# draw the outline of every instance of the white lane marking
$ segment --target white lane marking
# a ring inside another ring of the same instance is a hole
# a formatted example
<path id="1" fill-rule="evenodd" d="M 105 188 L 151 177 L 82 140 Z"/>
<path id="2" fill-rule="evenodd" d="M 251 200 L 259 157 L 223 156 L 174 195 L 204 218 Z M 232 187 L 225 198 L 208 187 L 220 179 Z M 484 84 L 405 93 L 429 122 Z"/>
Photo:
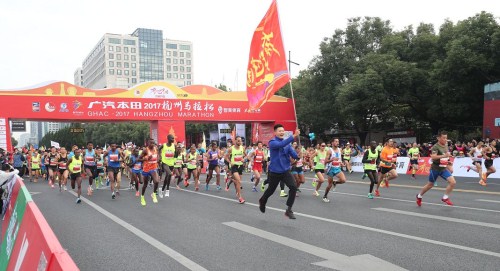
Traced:
<path id="1" fill-rule="evenodd" d="M 386 208 L 372 208 L 372 210 L 382 211 L 387 212 L 405 215 L 432 219 L 445 221 L 458 223 L 471 225 L 478 226 L 488 227 L 491 228 L 500 229 L 500 225 L 491 223 L 481 222 L 462 219 L 453 218 L 441 216 L 424 214 L 420 213 L 404 211 Z"/>
<path id="2" fill-rule="evenodd" d="M 476 201 L 484 202 L 495 203 L 500 203 L 500 201 L 492 200 L 480 199 L 476 199 Z"/>
<path id="3" fill-rule="evenodd" d="M 321 221 L 342 225 L 360 229 L 389 235 L 423 242 L 462 250 L 491 256 L 495 257 L 500 258 L 500 253 L 463 246 L 420 237 L 389 231 L 366 226 L 335 220 L 316 216 L 298 212 L 294 212 L 295 215 L 301 216 Z M 234 199 L 231 199 L 223 197 L 194 191 L 186 190 L 180 190 L 181 191 L 198 194 L 203 196 L 216 198 L 229 201 L 238 202 Z M 272 210 L 282 212 L 286 210 L 272 207 L 266 207 L 266 210 Z M 257 204 L 247 202 L 243 205 L 249 205 L 253 206 L 258 207 L 258 204 Z"/>
<path id="4" fill-rule="evenodd" d="M 131 232 L 148 243 L 184 266 L 190 270 L 202 271 L 207 270 L 201 266 L 184 256 L 178 252 L 165 245 L 151 236 L 123 220 L 112 214 L 96 204 L 89 200 L 85 198 L 81 197 L 81 200 L 99 212 L 113 221 Z M 77 194 L 73 191 L 68 191 L 73 195 L 77 196 Z"/>
<path id="5" fill-rule="evenodd" d="M 279 235 L 233 221 L 234 222 L 226 222 L 221 224 L 223 224 L 237 230 L 245 232 L 273 242 L 319 257 L 327 260 L 326 261 L 318 262 L 312 264 L 337 270 L 407 270 L 398 266 L 369 254 L 350 256 L 345 255 L 328 250 Z"/>

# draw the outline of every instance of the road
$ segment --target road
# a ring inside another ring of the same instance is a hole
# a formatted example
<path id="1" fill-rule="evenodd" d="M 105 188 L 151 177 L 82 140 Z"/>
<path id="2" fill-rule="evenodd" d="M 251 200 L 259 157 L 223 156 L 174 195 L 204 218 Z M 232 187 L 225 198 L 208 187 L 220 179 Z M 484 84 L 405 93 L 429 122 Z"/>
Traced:
<path id="1" fill-rule="evenodd" d="M 212 185 L 209 191 L 195 192 L 192 186 L 182 190 L 172 189 L 169 198 L 159 199 L 159 204 L 153 204 L 150 197 L 151 189 L 147 191 L 147 206 L 141 206 L 133 191 L 124 189 L 116 200 L 112 200 L 109 189 L 96 191 L 92 197 L 85 197 L 82 204 L 76 205 L 73 192 L 60 192 L 44 183 L 26 183 L 32 196 L 64 247 L 82 270 L 320 270 L 498 270 L 500 263 L 500 180 L 491 180 L 488 187 L 479 186 L 476 179 L 457 178 L 457 191 L 452 194 L 455 207 L 444 206 L 440 201 L 445 183 L 440 179 L 437 187 L 424 196 L 424 206 L 417 207 L 414 199 L 421 186 L 425 184 L 425 177 L 420 177 L 415 181 L 404 175 L 392 182 L 390 188 L 381 189 L 381 197 L 371 200 L 367 198 L 368 180 L 362 180 L 359 173 L 347 175 L 348 183 L 338 186 L 336 192 L 330 194 L 330 204 L 312 195 L 311 173 L 308 173 L 306 182 L 293 208 L 298 219 L 289 221 L 284 215 L 286 198 L 279 197 L 278 192 L 269 200 L 265 215 L 259 211 L 257 203 L 262 192 L 252 192 L 248 173 L 243 176 L 243 194 L 248 203 L 241 205 L 237 203 L 233 187 L 229 192 L 219 191 Z"/>

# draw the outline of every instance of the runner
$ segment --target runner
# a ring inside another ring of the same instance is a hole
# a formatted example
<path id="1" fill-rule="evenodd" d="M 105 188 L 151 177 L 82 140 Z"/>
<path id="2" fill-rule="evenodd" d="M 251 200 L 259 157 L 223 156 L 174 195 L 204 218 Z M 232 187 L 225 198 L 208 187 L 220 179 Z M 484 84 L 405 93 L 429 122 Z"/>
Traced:
<path id="1" fill-rule="evenodd" d="M 494 152 L 492 147 L 488 146 L 484 148 L 483 147 L 483 151 L 485 159 L 484 164 L 487 171 L 485 172 L 487 173 L 483 173 L 483 178 L 482 178 L 484 185 L 485 187 L 486 185 L 486 181 L 489 175 L 490 175 L 496 172 L 496 170 L 494 166 L 493 167 L 493 162 L 496 156 L 495 152 Z"/>
<path id="2" fill-rule="evenodd" d="M 182 180 L 183 166 L 184 156 L 182 152 L 182 148 L 181 145 L 178 144 L 176 148 L 176 150 L 174 154 L 175 159 L 174 170 L 175 177 L 177 178 L 176 187 L 178 189 L 180 189 L 179 185 Z"/>
<path id="3" fill-rule="evenodd" d="M 432 163 L 429 178 L 429 182 L 423 187 L 421 191 L 416 197 L 416 202 L 418 206 L 422 206 L 422 198 L 425 193 L 431 189 L 435 185 L 433 184 L 439 176 L 448 181 L 448 185 L 442 199 L 443 202 L 448 205 L 454 205 L 449 198 L 449 196 L 457 183 L 447 167 L 451 165 L 449 158 L 451 155 L 448 150 L 447 143 L 447 133 L 444 131 L 440 131 L 438 135 L 438 142 L 431 149 L 431 155 Z"/>
<path id="4" fill-rule="evenodd" d="M 55 147 L 53 145 L 50 149 L 50 152 L 48 156 L 49 162 L 48 171 L 49 181 L 49 185 L 52 187 L 50 188 L 54 188 L 54 184 L 56 180 L 58 160 L 59 159 L 59 155 L 57 152 Z"/>
<path id="5" fill-rule="evenodd" d="M 216 183 L 217 187 L 216 189 L 220 191 L 221 190 L 220 183 L 220 169 L 219 162 L 220 156 L 221 158 L 220 152 L 217 147 L 217 143 L 212 141 L 211 146 L 211 150 L 208 151 L 206 155 L 207 155 L 207 159 L 209 164 L 207 176 L 206 181 L 205 190 L 208 191 L 209 189 L 209 184 L 211 179 L 213 175 L 213 171 L 217 172 L 216 173 Z"/>
<path id="6" fill-rule="evenodd" d="M 159 194 L 160 198 L 163 198 L 164 196 L 169 197 L 169 189 L 171 181 L 173 175 L 172 173 L 174 168 L 175 160 L 174 156 L 176 148 L 174 143 L 175 139 L 173 135 L 169 134 L 167 137 L 167 142 L 162 145 L 159 150 L 161 153 L 161 163 L 163 170 L 162 178 L 163 182 L 163 186 L 161 191 Z"/>
<path id="7" fill-rule="evenodd" d="M 200 179 L 200 175 L 204 166 L 204 162 L 203 158 L 206 152 L 205 148 L 203 148 L 201 143 L 199 143 L 198 146 L 197 150 L 198 156 L 197 168 L 196 175 L 197 173 L 197 177 L 198 181 Z"/>
<path id="8" fill-rule="evenodd" d="M 81 203 L 81 187 L 82 179 L 81 175 L 82 165 L 82 158 L 80 155 L 80 151 L 81 150 L 77 149 L 74 152 L 74 156 L 70 158 L 69 159 L 67 163 L 67 168 L 69 169 L 71 182 L 71 186 L 74 191 L 75 187 L 75 183 L 76 181 L 77 189 L 77 197 L 76 202 L 77 204 Z"/>
<path id="9" fill-rule="evenodd" d="M 466 166 L 467 170 L 468 173 L 471 169 L 472 170 L 478 173 L 480 178 L 479 183 L 481 185 L 486 186 L 485 179 L 485 174 L 483 174 L 482 169 L 482 161 L 484 153 L 483 151 L 483 147 L 484 143 L 483 142 L 479 142 L 476 147 L 475 147 L 471 149 L 469 154 L 472 158 L 472 163 L 474 167 Z"/>
<path id="10" fill-rule="evenodd" d="M 323 182 L 324 182 L 325 164 L 327 152 L 325 149 L 326 147 L 326 142 L 325 144 L 324 142 L 320 144 L 320 149 L 316 151 L 313 155 L 314 158 L 316 162 L 314 171 L 316 175 L 317 179 L 313 180 L 312 184 L 315 188 L 314 193 L 312 193 L 316 196 L 319 196 L 319 190 Z"/>
<path id="11" fill-rule="evenodd" d="M 249 153 L 250 157 L 248 157 L 248 160 L 253 162 L 252 169 L 254 178 L 254 182 L 252 190 L 253 192 L 257 192 L 257 187 L 260 181 L 261 176 L 263 171 L 263 162 L 265 158 L 265 154 L 263 150 L 263 144 L 261 141 L 257 141 L 257 146 L 255 150 Z"/>
<path id="12" fill-rule="evenodd" d="M 351 146 L 349 142 L 347 142 L 345 148 L 342 150 L 343 160 L 344 163 L 347 171 L 351 174 L 352 174 L 352 169 L 350 161 L 351 159 L 352 151 Z"/>
<path id="13" fill-rule="evenodd" d="M 332 142 L 333 147 L 327 151 L 326 157 L 328 157 L 325 162 L 328 166 L 326 171 L 328 178 L 328 185 L 325 190 L 325 193 L 323 197 L 323 202 L 329 202 L 331 201 L 326 197 L 333 186 L 335 192 L 336 184 L 342 184 L 346 182 L 346 178 L 344 174 L 341 169 L 342 165 L 342 160 L 341 150 L 339 147 L 339 139 L 335 138 Z M 333 177 L 337 176 L 337 181 L 334 182 Z M 345 161 L 345 156 L 344 159 Z"/>
<path id="14" fill-rule="evenodd" d="M 420 158 L 420 154 L 418 146 L 417 148 L 417 143 L 413 143 L 412 148 L 410 148 L 408 152 L 408 156 L 410 157 L 410 162 L 412 169 L 412 179 L 416 179 L 415 173 L 418 171 L 418 161 Z"/>
<path id="15" fill-rule="evenodd" d="M 398 177 L 395 167 L 394 153 L 396 149 L 393 146 L 394 143 L 392 139 L 389 139 L 386 143 L 380 155 L 380 164 L 381 174 L 379 178 L 375 192 L 375 196 L 380 196 L 379 187 L 381 186 L 381 182 L 385 182 L 385 184 L 388 188 L 388 183 L 389 181 Z"/>
<path id="16" fill-rule="evenodd" d="M 93 143 L 91 142 L 87 142 L 87 149 L 85 149 L 84 158 L 84 165 L 86 177 L 87 175 L 89 179 L 89 185 L 87 191 L 87 196 L 91 196 L 93 192 L 92 184 L 93 186 L 93 181 L 96 175 L 96 169 L 97 171 L 96 162 L 96 156 L 95 151 L 93 148 Z"/>
<path id="17" fill-rule="evenodd" d="M 142 168 L 143 182 L 141 198 L 141 205 L 145 207 L 146 203 L 144 196 L 148 183 L 147 178 L 151 177 L 153 181 L 153 192 L 151 195 L 153 203 L 157 203 L 158 201 L 156 197 L 159 182 L 158 167 L 158 151 L 156 147 L 154 139 L 150 138 L 148 141 L 148 145 L 143 151 L 140 157 L 139 161 L 142 161 Z"/>
<path id="18" fill-rule="evenodd" d="M 285 182 L 289 189 L 290 195 L 287 200 L 287 209 L 284 215 L 290 219 L 295 219 L 292 209 L 296 195 L 296 188 L 295 181 L 289 170 L 291 166 L 290 161 L 291 158 L 298 160 L 299 158 L 293 149 L 290 144 L 294 141 L 294 137 L 300 137 L 300 129 L 295 130 L 294 134 L 286 139 L 284 139 L 285 131 L 283 125 L 277 123 L 274 128 L 275 137 L 270 140 L 269 145 L 270 153 L 271 151 L 269 170 L 269 185 L 267 189 L 259 200 L 259 208 L 262 213 L 265 213 L 266 205 L 268 199 L 275 191 L 278 185 L 281 181 Z"/>
<path id="19" fill-rule="evenodd" d="M 38 150 L 33 150 L 31 157 L 31 165 L 30 182 L 33 182 L 32 177 L 35 176 L 34 182 L 37 183 L 40 174 L 41 156 Z"/>
<path id="20" fill-rule="evenodd" d="M 244 168 L 243 162 L 245 158 L 244 149 L 241 145 L 242 145 L 242 140 L 241 136 L 236 136 L 235 141 L 235 145 L 228 149 L 228 151 L 224 159 L 229 162 L 231 167 L 230 171 L 231 171 L 233 178 L 234 184 L 236 191 L 236 195 L 238 198 L 240 204 L 245 203 L 245 200 L 242 196 L 241 187 L 241 175 L 243 174 Z M 228 186 L 225 190 L 227 191 Z"/>
<path id="21" fill-rule="evenodd" d="M 115 199 L 116 194 L 120 194 L 117 188 L 115 194 L 115 182 L 117 181 L 117 177 L 120 169 L 120 163 L 122 160 L 122 153 L 117 149 L 117 145 L 113 142 L 110 146 L 110 150 L 105 152 L 104 157 L 107 157 L 107 171 L 111 189 L 112 195 L 112 199 Z"/>
<path id="22" fill-rule="evenodd" d="M 97 147 L 96 150 L 96 173 L 95 186 L 97 190 L 99 187 L 99 185 L 104 186 L 103 182 L 105 174 L 105 170 L 104 163 L 105 165 L 103 154 L 103 150 L 101 147 Z"/>
<path id="23" fill-rule="evenodd" d="M 139 156 L 139 150 L 140 149 L 134 148 L 131 153 L 128 165 L 128 167 L 130 170 L 131 182 L 133 182 L 135 190 L 136 190 L 135 196 L 138 197 L 140 196 L 139 187 L 139 183 L 141 184 L 143 183 L 142 172 L 142 161 L 140 161 Z"/>
<path id="24" fill-rule="evenodd" d="M 65 192 L 66 190 L 67 192 L 67 186 L 66 186 L 69 173 L 67 165 L 69 159 L 68 158 L 67 152 L 65 148 L 63 146 L 60 150 L 60 153 L 58 159 L 58 173 L 57 171 L 59 182 L 59 189 L 61 192 L 63 188 Z"/>
<path id="25" fill-rule="evenodd" d="M 380 161 L 380 157 L 379 153 L 376 149 L 377 145 L 377 141 L 372 141 L 369 149 L 365 151 L 362 161 L 364 167 L 364 171 L 370 180 L 370 186 L 368 196 L 369 200 L 374 198 L 373 194 L 373 190 L 374 186 L 377 182 L 377 165 Z"/>
<path id="26" fill-rule="evenodd" d="M 198 153 L 195 145 L 193 143 L 190 149 L 190 150 L 190 151 L 185 157 L 185 161 L 187 169 L 187 174 L 185 174 L 184 186 L 187 187 L 189 186 L 189 181 L 192 175 L 195 183 L 195 191 L 199 191 L 199 181 L 197 173 L 197 167 Z"/>
<path id="27" fill-rule="evenodd" d="M 301 193 L 300 189 L 299 189 L 302 184 L 305 183 L 305 179 L 303 167 L 304 165 L 304 157 L 308 154 L 306 154 L 305 150 L 303 150 L 302 146 L 297 144 L 296 142 L 293 142 L 292 145 L 299 158 L 298 160 L 293 159 L 291 173 L 293 176 L 295 180 L 297 188 L 297 196 L 298 198 L 298 193 Z"/>

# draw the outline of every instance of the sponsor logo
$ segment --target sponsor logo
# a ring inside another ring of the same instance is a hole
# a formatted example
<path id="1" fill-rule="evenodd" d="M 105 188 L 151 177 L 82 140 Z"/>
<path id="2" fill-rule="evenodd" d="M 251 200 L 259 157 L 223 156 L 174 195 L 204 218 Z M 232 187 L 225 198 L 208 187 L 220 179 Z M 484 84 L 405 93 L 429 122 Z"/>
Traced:
<path id="1" fill-rule="evenodd" d="M 55 105 L 50 102 L 48 102 L 44 105 L 46 106 L 44 107 L 47 112 L 54 112 L 56 108 L 55 109 Z"/>
<path id="2" fill-rule="evenodd" d="M 40 103 L 38 102 L 33 102 L 32 105 L 32 111 L 35 112 L 40 112 Z"/>
<path id="3" fill-rule="evenodd" d="M 68 105 L 67 103 L 61 103 L 60 106 L 60 112 L 69 112 Z"/>
<path id="4" fill-rule="evenodd" d="M 77 100 L 76 100 L 74 101 L 73 102 L 73 111 L 75 111 L 81 107 L 82 103 Z"/>
<path id="5" fill-rule="evenodd" d="M 222 106 L 219 106 L 218 109 L 218 113 L 221 114 L 222 114 L 223 109 Z"/>

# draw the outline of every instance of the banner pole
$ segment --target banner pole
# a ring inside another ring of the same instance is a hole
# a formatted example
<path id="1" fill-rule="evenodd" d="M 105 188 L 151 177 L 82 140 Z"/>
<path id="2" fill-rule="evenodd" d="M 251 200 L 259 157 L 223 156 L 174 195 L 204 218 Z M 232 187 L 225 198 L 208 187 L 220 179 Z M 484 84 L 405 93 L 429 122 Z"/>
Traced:
<path id="1" fill-rule="evenodd" d="M 289 56 L 288 60 L 289 64 L 289 81 L 291 93 L 291 95 L 293 106 L 295 118 L 296 124 L 296 129 L 299 129 L 298 117 L 297 116 L 296 108 L 294 96 L 292 80 L 291 75 L 291 65 L 292 63 L 298 65 L 300 64 L 291 61 L 291 51 L 289 51 Z M 298 140 L 298 144 L 301 145 L 300 136 L 299 134 Z"/>

